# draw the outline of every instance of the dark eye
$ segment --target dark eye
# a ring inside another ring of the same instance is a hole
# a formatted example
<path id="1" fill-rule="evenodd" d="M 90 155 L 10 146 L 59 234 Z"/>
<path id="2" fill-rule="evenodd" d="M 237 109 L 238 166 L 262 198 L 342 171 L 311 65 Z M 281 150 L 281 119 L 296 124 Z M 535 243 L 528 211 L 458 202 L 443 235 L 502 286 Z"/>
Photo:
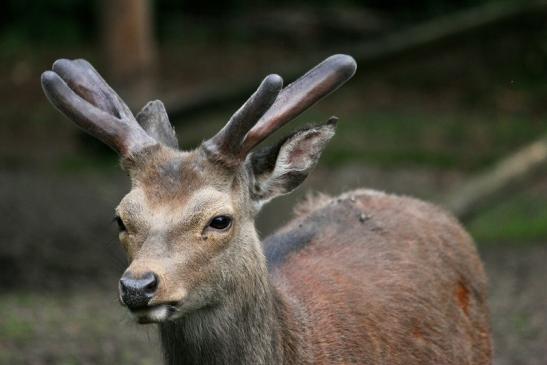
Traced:
<path id="1" fill-rule="evenodd" d="M 121 232 L 125 232 L 127 230 L 125 225 L 122 219 L 118 216 L 117 215 L 114 219 L 116 222 L 118 226 L 119 231 Z"/>
<path id="2" fill-rule="evenodd" d="M 219 230 L 224 230 L 228 228 L 231 224 L 232 220 L 229 216 L 217 216 L 210 221 L 209 227 Z"/>

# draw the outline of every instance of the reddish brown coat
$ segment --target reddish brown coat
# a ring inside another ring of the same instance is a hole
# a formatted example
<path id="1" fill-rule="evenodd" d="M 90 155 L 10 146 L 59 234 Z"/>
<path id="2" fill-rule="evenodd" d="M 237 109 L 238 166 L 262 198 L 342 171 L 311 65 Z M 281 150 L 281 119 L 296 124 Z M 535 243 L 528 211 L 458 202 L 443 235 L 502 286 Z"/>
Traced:
<path id="1" fill-rule="evenodd" d="M 288 310 L 298 315 L 292 326 L 305 344 L 307 355 L 313 364 L 350 363 L 371 364 L 449 364 L 468 365 L 489 364 L 491 360 L 491 346 L 488 310 L 486 304 L 486 277 L 472 240 L 455 219 L 437 207 L 414 199 L 368 191 L 356 191 L 331 200 L 322 207 L 296 219 L 276 234 L 266 239 L 264 245 L 274 284 L 280 296 L 293 307 Z"/>

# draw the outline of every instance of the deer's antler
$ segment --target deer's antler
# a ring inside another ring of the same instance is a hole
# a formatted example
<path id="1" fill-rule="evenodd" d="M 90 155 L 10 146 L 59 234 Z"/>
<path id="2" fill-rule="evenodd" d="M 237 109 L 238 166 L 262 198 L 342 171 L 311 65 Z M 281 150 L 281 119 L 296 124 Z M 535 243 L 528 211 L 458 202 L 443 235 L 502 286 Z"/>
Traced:
<path id="1" fill-rule="evenodd" d="M 87 61 L 79 59 L 75 60 L 60 59 L 53 64 L 52 71 L 47 71 L 42 74 L 41 80 L 43 89 L 50 102 L 60 111 L 84 130 L 97 138 L 115 150 L 123 157 L 127 157 L 147 147 L 159 143 L 150 136 L 138 123 L 128 107 Z"/>
<path id="2" fill-rule="evenodd" d="M 235 112 L 224 127 L 213 137 L 203 143 L 203 147 L 216 158 L 221 159 L 227 162 L 234 159 L 239 155 L 243 141 L 246 135 L 259 119 L 274 103 L 283 85 L 283 80 L 279 75 L 273 74 L 266 77 L 255 92 L 243 105 L 240 109 Z"/>
<path id="3" fill-rule="evenodd" d="M 352 77 L 356 70 L 356 63 L 351 56 L 338 54 L 331 56 L 309 71 L 304 75 L 280 91 L 282 80 L 278 75 L 271 75 L 266 78 L 251 97 L 232 117 L 224 128 L 212 138 L 202 145 L 207 151 L 215 153 L 215 157 L 228 163 L 243 160 L 248 153 L 268 136 L 301 113 L 323 97 L 334 91 Z"/>
<path id="4" fill-rule="evenodd" d="M 322 62 L 282 90 L 273 104 L 270 108 L 258 121 L 254 127 L 250 130 L 245 139 L 241 148 L 240 155 L 245 155 L 268 136 L 311 106 L 325 96 L 336 90 L 353 76 L 356 70 L 356 62 L 351 56 L 345 55 L 333 55 Z"/>

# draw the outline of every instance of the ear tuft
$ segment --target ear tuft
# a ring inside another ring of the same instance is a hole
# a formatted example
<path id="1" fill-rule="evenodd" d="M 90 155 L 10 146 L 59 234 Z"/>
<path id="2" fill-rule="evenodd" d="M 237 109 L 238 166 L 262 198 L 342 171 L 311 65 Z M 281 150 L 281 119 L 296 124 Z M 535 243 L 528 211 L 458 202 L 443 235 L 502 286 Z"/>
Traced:
<path id="1" fill-rule="evenodd" d="M 266 202 L 277 196 L 289 193 L 301 184 L 316 165 L 323 150 L 335 133 L 337 118 L 331 117 L 327 123 L 300 130 L 285 138 L 276 145 L 264 148 L 253 153 L 248 157 L 246 164 L 252 180 L 250 188 L 252 198 L 261 203 Z"/>
<path id="2" fill-rule="evenodd" d="M 332 126 L 336 127 L 339 119 L 335 116 L 331 116 L 326 123 L 328 125 L 334 125 Z"/>

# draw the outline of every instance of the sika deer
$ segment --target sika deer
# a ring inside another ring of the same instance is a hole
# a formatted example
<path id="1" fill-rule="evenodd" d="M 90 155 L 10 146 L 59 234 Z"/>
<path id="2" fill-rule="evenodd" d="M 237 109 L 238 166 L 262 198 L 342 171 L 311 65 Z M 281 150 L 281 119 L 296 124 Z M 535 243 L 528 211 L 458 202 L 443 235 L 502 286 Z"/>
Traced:
<path id="1" fill-rule="evenodd" d="M 357 65 L 350 56 L 334 55 L 283 89 L 281 76 L 269 75 L 220 132 L 193 151 L 181 152 L 161 101 L 152 101 L 136 117 L 86 60 L 60 60 L 41 76 L 43 88 L 50 101 L 75 123 L 117 151 L 133 185 L 116 209 L 120 240 L 131 262 L 120 281 L 120 299 L 140 323 L 158 322 L 166 364 L 316 364 L 350 363 L 371 364 L 490 364 L 491 350 L 485 274 L 471 238 L 453 217 L 435 206 L 413 199 L 363 189 L 318 202 L 261 244 L 253 220 L 263 204 L 298 187 L 315 165 L 323 149 L 335 132 L 336 120 L 297 131 L 273 146 L 251 151 L 270 134 L 349 79 L 354 73 Z"/>

